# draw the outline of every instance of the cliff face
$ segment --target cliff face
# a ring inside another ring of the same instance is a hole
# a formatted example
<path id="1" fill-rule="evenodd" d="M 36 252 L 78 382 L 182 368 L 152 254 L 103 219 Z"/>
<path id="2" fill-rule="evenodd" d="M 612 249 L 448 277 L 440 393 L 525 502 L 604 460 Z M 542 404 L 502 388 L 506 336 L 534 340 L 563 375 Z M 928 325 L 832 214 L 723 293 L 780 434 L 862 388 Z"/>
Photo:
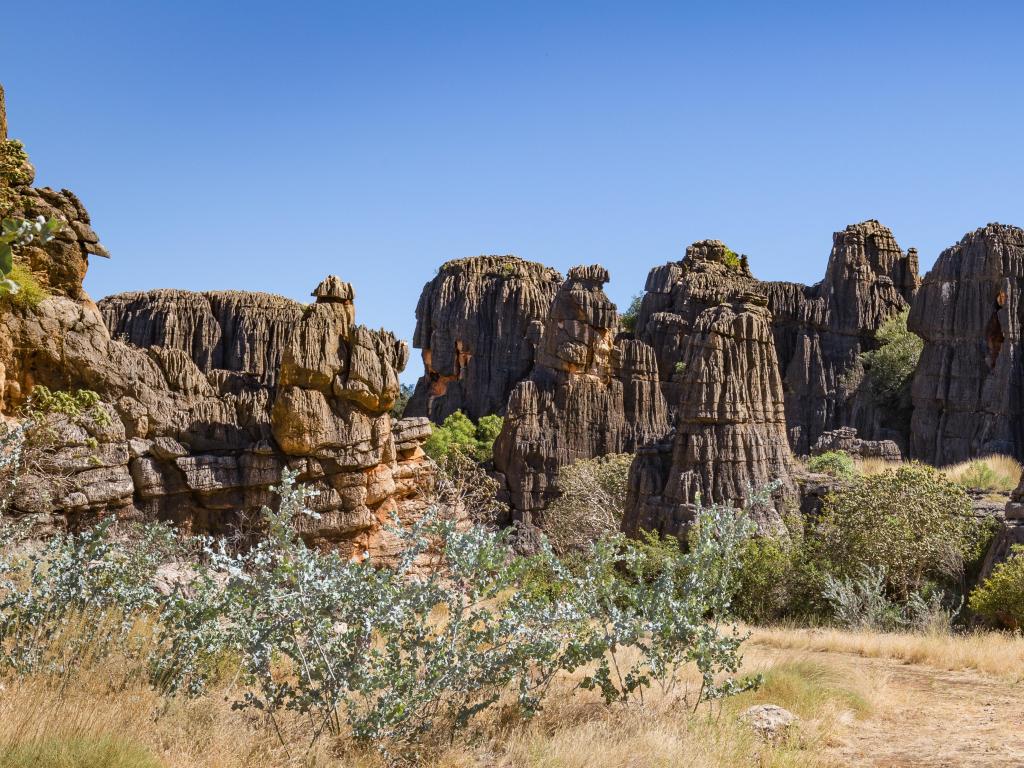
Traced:
<path id="1" fill-rule="evenodd" d="M 762 294 L 742 294 L 731 302 L 706 309 L 695 319 L 680 356 L 677 382 L 682 395 L 676 410 L 674 430 L 663 439 L 638 451 L 630 470 L 628 504 L 622 528 L 632 536 L 644 529 L 681 537 L 692 520 L 698 498 L 704 503 L 747 502 L 750 491 L 779 480 L 776 496 L 780 503 L 795 498 L 796 491 L 790 476 L 793 467 L 787 439 L 782 384 L 771 327 L 771 317 Z M 778 510 L 764 509 L 756 511 L 759 528 L 766 533 L 782 529 Z"/>
<path id="2" fill-rule="evenodd" d="M 616 340 L 617 316 L 615 307 L 602 290 L 609 274 L 602 266 L 574 267 L 551 303 L 536 366 L 529 379 L 518 384 L 512 391 L 503 428 L 494 446 L 494 465 L 506 488 L 516 518 L 528 522 L 539 522 L 537 513 L 558 493 L 556 481 L 559 468 L 576 460 L 629 451 L 664 434 L 667 428 L 667 409 L 659 387 L 654 352 L 647 344 L 633 340 Z"/>
<path id="3" fill-rule="evenodd" d="M 407 521 L 422 512 L 433 479 L 429 463 L 419 446 L 431 432 L 426 419 L 406 419 L 394 424 L 388 412 L 398 394 L 398 375 L 408 360 L 408 348 L 391 334 L 356 326 L 351 286 L 331 276 L 315 290 L 316 303 L 307 308 L 279 297 L 240 293 L 203 294 L 173 291 L 123 295 L 103 302 L 102 312 L 80 287 L 91 253 L 102 252 L 80 203 L 71 193 L 32 189 L 25 173 L 3 188 L 9 214 L 54 216 L 64 223 L 56 240 L 43 247 L 26 248 L 17 256 L 49 295 L 35 305 L 0 301 L 0 415 L 15 416 L 38 384 L 54 390 L 90 389 L 99 394 L 105 419 L 83 426 L 56 418 L 57 445 L 49 459 L 53 472 L 25 476 L 13 500 L 14 512 L 48 515 L 58 525 L 116 512 L 123 517 L 170 519 L 196 531 L 222 532 L 273 499 L 269 490 L 287 466 L 321 493 L 312 502 L 322 517 L 303 521 L 306 539 L 386 561 L 397 551 L 383 524 L 394 514 Z"/>
<path id="4" fill-rule="evenodd" d="M 406 410 L 408 415 L 427 416 L 438 423 L 458 409 L 475 420 L 492 413 L 504 414 L 509 394 L 515 385 L 530 375 L 541 339 L 548 310 L 562 278 L 555 270 L 511 256 L 482 256 L 447 262 L 441 267 L 436 277 L 424 286 L 416 311 L 417 323 L 413 343 L 422 353 L 425 372 L 419 381 Z"/>
<path id="5" fill-rule="evenodd" d="M 925 278 L 910 314 L 909 327 L 925 340 L 922 355 L 913 381 L 912 456 L 934 464 L 945 464 L 996 451 L 1024 459 L 1024 372 L 1021 361 L 1022 295 L 1024 288 L 1024 229 L 992 223 L 965 236 L 959 243 L 943 251 Z"/>
<path id="6" fill-rule="evenodd" d="M 705 309 L 748 292 L 766 295 L 784 389 L 788 435 L 794 451 L 805 455 L 822 433 L 844 426 L 855 426 L 864 438 L 900 438 L 886 430 L 878 413 L 859 389 L 863 374 L 858 355 L 875 347 L 874 334 L 886 320 L 907 308 L 917 288 L 917 259 L 915 250 L 902 253 L 889 230 L 875 221 L 866 221 L 836 233 L 824 281 L 812 286 L 781 282 L 761 282 L 752 277 L 745 257 L 736 256 L 718 241 L 701 241 L 690 246 L 683 261 L 655 268 L 649 275 L 636 333 L 656 349 L 662 385 L 671 408 L 685 395 L 676 366 L 697 318 Z"/>
<path id="7" fill-rule="evenodd" d="M 199 293 L 179 290 L 156 290 L 120 294 L 102 299 L 98 305 L 111 336 L 137 347 L 159 347 L 184 351 L 204 374 L 217 369 L 251 374 L 267 386 L 276 384 L 281 361 L 291 333 L 301 320 L 304 307 L 298 302 L 269 294 L 228 291 Z"/>

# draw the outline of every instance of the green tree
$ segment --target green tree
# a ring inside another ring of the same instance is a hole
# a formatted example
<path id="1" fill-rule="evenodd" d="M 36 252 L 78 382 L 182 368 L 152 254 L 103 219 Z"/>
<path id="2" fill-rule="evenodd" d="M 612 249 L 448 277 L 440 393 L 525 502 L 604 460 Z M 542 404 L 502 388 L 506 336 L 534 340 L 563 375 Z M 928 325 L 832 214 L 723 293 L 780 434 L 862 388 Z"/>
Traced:
<path id="1" fill-rule="evenodd" d="M 623 330 L 630 333 L 635 333 L 637 329 L 637 321 L 643 298 L 643 294 L 637 294 L 633 296 L 628 308 L 620 315 L 620 324 Z"/>
<path id="2" fill-rule="evenodd" d="M 454 451 L 480 462 L 488 461 L 492 456 L 494 442 L 502 428 L 503 420 L 499 415 L 489 415 L 482 417 L 476 424 L 460 410 L 447 417 L 440 426 L 435 425 L 430 436 L 424 445 L 425 452 L 432 458 L 439 462 L 445 459 Z"/>
<path id="3" fill-rule="evenodd" d="M 865 369 L 865 383 L 874 401 L 887 413 L 891 420 L 908 430 L 911 408 L 910 391 L 912 378 L 923 348 L 923 340 L 908 330 L 907 325 L 909 309 L 889 318 L 877 331 L 876 338 L 879 344 L 878 348 L 861 354 L 860 359 Z"/>

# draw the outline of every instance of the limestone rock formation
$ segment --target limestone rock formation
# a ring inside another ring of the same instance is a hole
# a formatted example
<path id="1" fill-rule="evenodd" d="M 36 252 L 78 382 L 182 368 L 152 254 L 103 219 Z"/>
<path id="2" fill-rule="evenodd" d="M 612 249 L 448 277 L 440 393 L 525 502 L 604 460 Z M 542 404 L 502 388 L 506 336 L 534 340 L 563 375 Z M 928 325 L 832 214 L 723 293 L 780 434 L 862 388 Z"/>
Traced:
<path id="1" fill-rule="evenodd" d="M 924 280 L 909 317 L 909 328 L 924 339 L 924 347 L 913 382 L 912 457 L 940 466 L 988 453 L 1006 453 L 1024 460 L 1024 365 L 1021 358 L 1021 342 L 1024 287 L 1024 230 L 1012 226 L 990 224 L 964 236 L 959 243 L 943 251 Z"/>
<path id="2" fill-rule="evenodd" d="M 781 375 L 775 352 L 770 313 L 761 294 L 742 294 L 729 303 L 706 309 L 695 320 L 680 357 L 680 400 L 677 406 L 673 433 L 638 451 L 630 471 L 629 494 L 623 528 L 627 534 L 636 535 L 641 529 L 681 537 L 692 520 L 697 502 L 745 504 L 751 492 L 778 480 L 777 507 L 795 498 L 791 455 L 787 439 Z M 766 533 L 781 529 L 779 508 L 759 509 L 754 513 L 760 529 Z"/>
<path id="3" fill-rule="evenodd" d="M 306 539 L 386 561 L 395 555 L 397 544 L 382 525 L 394 515 L 406 521 L 421 513 L 432 482 L 432 466 L 420 447 L 430 432 L 424 419 L 393 422 L 388 412 L 399 392 L 397 376 L 408 360 L 408 348 L 391 334 L 356 325 L 351 286 L 331 276 L 315 290 L 316 303 L 307 308 L 279 297 L 231 292 L 205 294 L 174 291 L 122 295 L 103 302 L 102 312 L 81 290 L 89 254 L 102 252 L 83 207 L 71 193 L 31 189 L 27 160 L 14 151 L 15 170 L 2 176 L 10 214 L 55 216 L 64 223 L 57 239 L 43 247 L 27 248 L 18 257 L 49 295 L 37 304 L 0 299 L 0 417 L 16 417 L 37 384 L 56 390 L 88 389 L 99 394 L 101 417 L 86 423 L 56 416 L 47 425 L 56 431 L 51 473 L 26 476 L 13 501 L 14 511 L 38 513 L 64 525 L 115 512 L 124 517 L 171 519 L 195 531 L 222 532 L 273 499 L 270 489 L 288 466 L 320 492 L 313 502 L 320 519 L 303 520 Z"/>
<path id="4" fill-rule="evenodd" d="M 529 376 L 532 371 L 550 304 L 562 280 L 561 274 L 550 268 L 511 256 L 482 256 L 446 262 L 440 269 L 436 277 L 425 285 L 416 310 L 417 323 L 413 343 L 422 353 L 425 370 L 405 411 L 407 415 L 426 416 L 439 423 L 458 409 L 474 420 L 489 414 L 504 414 L 509 394 L 515 385 Z"/>
<path id="5" fill-rule="evenodd" d="M 1018 486 L 1011 494 L 1004 511 L 1003 519 L 999 521 L 995 534 L 984 559 L 978 578 L 979 583 L 990 576 L 995 566 L 1007 559 L 1010 555 L 1013 547 L 1017 545 L 1024 545 L 1024 475 Z"/>
<path id="6" fill-rule="evenodd" d="M 902 462 L 902 454 L 897 444 L 890 440 L 883 440 L 873 441 L 860 439 L 857 435 L 856 429 L 849 427 L 842 427 L 836 430 L 822 433 L 811 449 L 811 455 L 818 455 L 832 451 L 841 451 L 857 458 L 875 458 L 892 462 Z"/>
<path id="7" fill-rule="evenodd" d="M 874 347 L 874 334 L 886 320 L 907 308 L 918 284 L 916 250 L 903 253 L 887 228 L 873 220 L 850 226 L 835 234 L 824 281 L 811 286 L 782 282 L 761 282 L 752 277 L 746 257 L 738 256 L 719 241 L 703 241 L 690 245 L 683 260 L 651 270 L 637 324 L 637 336 L 655 347 L 662 382 L 670 407 L 680 400 L 682 373 L 676 367 L 697 317 L 707 308 L 749 292 L 767 295 L 776 350 L 783 377 L 788 431 L 793 450 L 805 455 L 822 433 L 842 426 L 853 426 L 867 438 L 895 438 L 859 387 L 863 374 L 858 355 Z"/>
<path id="8" fill-rule="evenodd" d="M 494 445 L 494 465 L 508 493 L 515 519 L 527 523 L 541 522 L 537 514 L 558 492 L 556 481 L 559 468 L 574 461 L 612 453 L 629 452 L 665 433 L 667 426 L 667 408 L 660 390 L 654 353 L 650 346 L 635 340 L 615 340 L 618 321 L 615 307 L 602 289 L 609 273 L 601 266 L 574 267 L 551 302 L 534 371 L 529 378 L 513 388 L 502 430 Z"/>
<path id="9" fill-rule="evenodd" d="M 98 305 L 112 337 L 139 347 L 158 347 L 181 350 L 187 354 L 204 374 L 219 370 L 253 374 L 263 384 L 274 386 L 291 330 L 301 321 L 304 305 L 292 300 L 269 294 L 233 291 L 207 292 L 201 293 L 178 290 L 155 290 L 119 294 L 102 299 Z"/>

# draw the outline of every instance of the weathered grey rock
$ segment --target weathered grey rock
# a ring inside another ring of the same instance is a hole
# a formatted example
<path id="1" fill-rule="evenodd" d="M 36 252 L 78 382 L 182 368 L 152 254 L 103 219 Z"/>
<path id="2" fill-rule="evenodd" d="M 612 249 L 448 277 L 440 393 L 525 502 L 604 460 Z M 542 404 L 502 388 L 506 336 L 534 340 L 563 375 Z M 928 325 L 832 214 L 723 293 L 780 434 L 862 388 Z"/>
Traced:
<path id="1" fill-rule="evenodd" d="M 101 300 L 98 305 L 111 335 L 115 338 L 143 348 L 157 347 L 180 350 L 187 354 L 204 375 L 216 369 L 252 374 L 264 384 L 275 385 L 283 353 L 292 331 L 302 319 L 304 307 L 298 302 L 268 294 L 227 291 L 201 293 L 177 290 L 158 290 L 117 294 Z"/>
<path id="2" fill-rule="evenodd" d="M 799 723 L 799 718 L 788 710 L 773 704 L 761 704 L 750 707 L 741 714 L 740 719 L 751 727 L 759 737 L 766 741 L 776 743 L 784 740 L 792 729 Z"/>
<path id="3" fill-rule="evenodd" d="M 700 241 L 690 246 L 683 260 L 651 270 L 637 323 L 637 337 L 651 344 L 657 352 L 661 381 L 671 410 L 683 395 L 681 387 L 682 372 L 675 369 L 696 320 L 704 310 L 747 293 L 761 293 L 767 297 L 776 349 L 783 380 L 789 438 L 794 451 L 805 455 L 822 433 L 843 426 L 853 426 L 868 439 L 901 437 L 885 424 L 884 417 L 860 389 L 863 376 L 860 354 L 875 347 L 874 334 L 885 321 L 907 308 L 917 286 L 917 251 L 902 253 L 888 229 L 873 220 L 850 226 L 834 234 L 833 246 L 824 280 L 813 286 L 782 282 L 760 282 L 751 275 L 747 258 L 733 254 L 720 241 Z"/>
<path id="4" fill-rule="evenodd" d="M 990 224 L 964 236 L 959 243 L 943 251 L 925 278 L 910 314 L 909 327 L 924 339 L 924 348 L 913 380 L 912 457 L 940 466 L 991 453 L 1005 453 L 1024 460 L 1024 363 L 1020 357 L 1024 282 L 1024 229 L 998 224 Z"/>
<path id="5" fill-rule="evenodd" d="M 994 568 L 1009 557 L 1013 548 L 1018 545 L 1024 545 L 1024 475 L 1017 487 L 1011 494 L 1005 505 L 1002 517 L 997 523 L 995 534 L 984 559 L 978 577 L 979 583 L 990 576 Z"/>
<path id="6" fill-rule="evenodd" d="M 638 451 L 630 471 L 629 492 L 622 530 L 635 537 L 642 529 L 679 537 L 684 535 L 698 503 L 748 503 L 751 493 L 778 481 L 775 506 L 752 511 L 762 533 L 782 531 L 781 514 L 783 505 L 796 502 L 796 490 L 791 477 L 793 466 L 787 439 L 781 377 L 775 353 L 770 316 L 763 296 L 748 293 L 732 302 L 704 310 L 694 323 L 681 357 L 681 399 L 677 406 L 673 433 Z"/>
<path id="7" fill-rule="evenodd" d="M 34 307 L 0 303 L 0 414 L 15 414 L 37 384 L 56 390 L 90 389 L 101 396 L 100 415 L 47 417 L 47 431 L 57 436 L 50 474 L 27 477 L 12 501 L 13 512 L 36 512 L 71 526 L 114 511 L 121 516 L 172 520 L 193 531 L 222 532 L 276 500 L 270 490 L 288 466 L 320 492 L 313 503 L 321 518 L 301 521 L 307 540 L 384 561 L 394 557 L 402 543 L 384 529 L 394 514 L 407 523 L 422 513 L 433 480 L 431 464 L 419 447 L 430 431 L 425 424 L 400 423 L 400 451 L 396 445 L 389 410 L 398 394 L 398 374 L 408 361 L 408 348 L 389 333 L 356 326 L 352 287 L 332 275 L 316 288 L 317 303 L 308 308 L 280 297 L 240 292 L 197 293 L 170 291 L 122 295 L 103 301 L 102 311 L 82 292 L 81 279 L 98 243 L 83 207 L 71 193 L 32 189 L 26 162 L 17 153 L 2 198 L 18 216 L 33 211 L 60 217 L 68 226 L 47 247 L 27 249 L 28 267 L 52 295 Z"/>
<path id="8" fill-rule="evenodd" d="M 417 323 L 413 343 L 421 351 L 425 370 L 404 413 L 410 416 L 426 416 L 438 423 L 458 409 L 474 420 L 489 414 L 504 414 L 511 388 L 531 375 L 551 302 L 563 278 L 553 269 L 512 256 L 483 256 L 446 262 L 435 278 L 425 285 L 416 310 Z"/>
<path id="9" fill-rule="evenodd" d="M 646 344 L 633 340 L 616 341 L 617 311 L 602 289 L 609 276 L 603 266 L 574 267 L 551 303 L 534 372 L 512 390 L 502 430 L 494 445 L 494 466 L 508 493 L 514 519 L 528 524 L 542 522 L 539 513 L 558 492 L 556 481 L 559 468 L 574 461 L 612 453 L 630 452 L 663 434 L 667 428 L 667 409 L 659 387 L 654 351 Z"/>
<path id="10" fill-rule="evenodd" d="M 811 455 L 819 455 L 826 452 L 835 451 L 841 451 L 857 458 L 876 458 L 893 462 L 901 462 L 903 457 L 897 444 L 890 440 L 881 440 L 873 441 L 860 439 L 857 435 L 856 429 L 852 427 L 843 427 L 821 434 L 811 449 Z"/>

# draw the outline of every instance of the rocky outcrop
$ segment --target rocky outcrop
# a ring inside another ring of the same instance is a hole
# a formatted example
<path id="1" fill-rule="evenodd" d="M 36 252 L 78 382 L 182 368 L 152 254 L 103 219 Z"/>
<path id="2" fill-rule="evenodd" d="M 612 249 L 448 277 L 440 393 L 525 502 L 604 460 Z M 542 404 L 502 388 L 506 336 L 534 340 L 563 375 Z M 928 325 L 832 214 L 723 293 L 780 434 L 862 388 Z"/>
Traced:
<path id="1" fill-rule="evenodd" d="M 1018 486 L 1011 494 L 1005 506 L 1003 515 L 997 524 L 995 534 L 984 559 L 978 577 L 979 583 L 988 577 L 996 566 L 1010 557 L 1013 547 L 1024 544 L 1024 476 Z"/>
<path id="2" fill-rule="evenodd" d="M 925 341 L 913 382 L 913 404 L 911 456 L 939 466 L 990 453 L 1005 453 L 1024 460 L 1024 363 L 1021 358 L 1021 340 L 1024 286 L 1024 229 L 998 224 L 990 224 L 964 236 L 961 241 L 943 252 L 925 278 L 910 314 L 909 327 Z"/>
<path id="3" fill-rule="evenodd" d="M 386 561 L 395 555 L 397 544 L 383 525 L 394 516 L 406 521 L 421 513 L 433 478 L 421 445 L 430 432 L 424 419 L 393 422 L 388 412 L 399 392 L 397 376 L 408 360 L 408 347 L 386 331 L 372 331 L 356 324 L 351 286 L 332 276 L 315 290 L 316 303 L 307 308 L 279 297 L 238 293 L 203 294 L 174 291 L 124 295 L 104 302 L 103 313 L 81 290 L 89 254 L 101 251 L 81 205 L 71 193 L 36 190 L 22 182 L 4 187 L 15 215 L 53 215 L 64 223 L 58 239 L 44 247 L 27 248 L 18 256 L 49 295 L 36 304 L 3 299 L 0 305 L 0 415 L 17 416 L 37 384 L 56 390 L 93 390 L 102 399 L 91 419 L 47 418 L 55 437 L 48 459 L 52 472 L 27 476 L 12 503 L 16 512 L 37 513 L 64 524 L 112 513 L 144 519 L 170 519 L 196 531 L 223 532 L 273 500 L 270 490 L 287 466 L 320 493 L 311 502 L 320 516 L 301 521 L 306 539 Z M 134 343 L 113 338 L 111 328 Z"/>
<path id="4" fill-rule="evenodd" d="M 111 336 L 142 348 L 159 347 L 184 351 L 204 374 L 219 370 L 253 374 L 262 384 L 275 385 L 283 354 L 292 332 L 302 319 L 305 307 L 298 302 L 269 294 L 234 291 L 206 292 L 201 293 L 178 290 L 156 290 L 118 294 L 101 300 L 98 305 Z"/>
<path id="5" fill-rule="evenodd" d="M 896 442 L 885 440 L 873 441 L 860 439 L 855 429 L 851 427 L 842 428 L 821 434 L 811 450 L 811 455 L 819 455 L 826 452 L 841 451 L 857 458 L 875 458 L 892 462 L 902 462 L 902 454 Z"/>
<path id="6" fill-rule="evenodd" d="M 754 516 L 762 533 L 782 530 L 780 513 L 785 503 L 795 501 L 791 455 L 787 440 L 781 376 L 775 352 L 770 315 L 763 294 L 742 294 L 731 302 L 704 310 L 693 324 L 679 359 L 679 384 L 682 395 L 676 409 L 674 431 L 658 442 L 640 449 L 630 469 L 628 502 L 622 529 L 631 536 L 645 530 L 682 537 L 699 503 L 747 503 L 752 492 L 778 481 L 775 506 L 755 509 Z"/>
<path id="7" fill-rule="evenodd" d="M 602 289 L 609 276 L 603 266 L 573 267 L 551 304 L 533 374 L 513 389 L 501 433 L 494 445 L 494 466 L 508 494 L 515 519 L 528 523 L 542 522 L 539 513 L 556 494 L 558 469 L 574 461 L 612 453 L 630 452 L 664 434 L 667 428 L 667 409 L 659 387 L 656 361 L 651 347 L 636 340 L 616 340 L 617 310 Z"/>
<path id="8" fill-rule="evenodd" d="M 835 234 L 824 281 L 811 286 L 782 282 L 761 282 L 752 277 L 747 258 L 733 253 L 720 241 L 701 241 L 689 247 L 683 260 L 656 268 L 650 272 L 637 324 L 637 336 L 655 347 L 662 384 L 671 408 L 682 396 L 682 372 L 676 368 L 696 319 L 707 308 L 745 293 L 761 293 L 767 297 L 776 349 L 783 380 L 789 438 L 794 451 L 805 455 L 822 433 L 843 426 L 853 426 L 867 438 L 901 438 L 887 429 L 883 417 L 861 390 L 863 375 L 860 354 L 875 347 L 874 334 L 885 321 L 908 307 L 918 285 L 916 250 L 902 253 L 888 229 L 873 220 L 850 226 Z"/>
<path id="9" fill-rule="evenodd" d="M 482 256 L 446 262 L 440 269 L 436 277 L 425 285 L 416 310 L 417 321 L 413 344 L 422 351 L 424 371 L 404 412 L 410 415 L 427 416 L 438 423 L 458 409 L 474 420 L 489 414 L 504 414 L 509 394 L 514 386 L 528 377 L 532 371 L 551 302 L 562 281 L 561 275 L 553 269 L 512 256 Z"/>

